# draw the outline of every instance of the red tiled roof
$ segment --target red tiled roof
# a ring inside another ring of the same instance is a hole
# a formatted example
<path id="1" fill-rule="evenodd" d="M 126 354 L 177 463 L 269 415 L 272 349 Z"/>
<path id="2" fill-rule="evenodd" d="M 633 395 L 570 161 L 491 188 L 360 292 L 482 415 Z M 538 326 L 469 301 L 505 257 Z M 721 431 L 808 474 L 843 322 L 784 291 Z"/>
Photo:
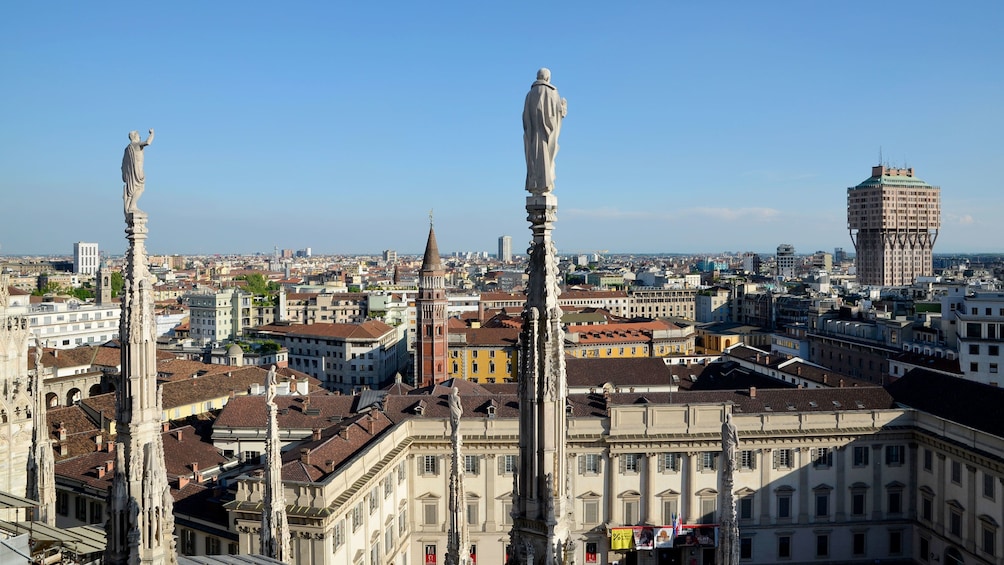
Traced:
<path id="1" fill-rule="evenodd" d="M 394 329 L 385 323 L 378 320 L 368 320 L 358 324 L 346 324 L 324 323 L 313 324 L 267 325 L 256 328 L 258 332 L 271 332 L 289 335 L 311 337 L 331 337 L 347 339 L 378 339 Z"/>

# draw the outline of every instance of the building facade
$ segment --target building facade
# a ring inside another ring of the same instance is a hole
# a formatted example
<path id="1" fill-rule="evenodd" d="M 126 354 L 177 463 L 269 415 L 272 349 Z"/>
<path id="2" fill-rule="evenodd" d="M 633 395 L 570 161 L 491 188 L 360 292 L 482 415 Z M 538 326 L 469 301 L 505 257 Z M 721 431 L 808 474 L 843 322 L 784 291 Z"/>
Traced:
<path id="1" fill-rule="evenodd" d="M 796 262 L 794 245 L 784 243 L 777 246 L 776 254 L 776 276 L 780 279 L 787 280 L 795 278 L 795 262 Z"/>
<path id="2" fill-rule="evenodd" d="M 73 271 L 78 274 L 92 275 L 96 274 L 100 264 L 99 251 L 97 243 L 75 242 L 73 249 Z"/>
<path id="3" fill-rule="evenodd" d="M 940 187 L 932 186 L 915 177 L 912 168 L 899 169 L 879 165 L 872 168 L 872 176 L 856 186 L 847 189 L 847 212 L 849 233 L 855 248 L 858 282 L 864 285 L 885 286 L 909 286 L 920 276 L 929 276 L 933 274 L 932 252 L 940 227 Z"/>
<path id="4" fill-rule="evenodd" d="M 442 265 L 433 227 L 431 224 L 422 265 L 419 274 L 419 291 L 415 300 L 416 310 L 415 357 L 415 382 L 420 386 L 426 386 L 446 380 L 448 371 L 447 362 L 448 337 L 447 320 L 447 300 L 445 288 L 445 270 Z"/>
<path id="5" fill-rule="evenodd" d="M 509 263 L 512 261 L 512 237 L 507 235 L 499 236 L 498 243 L 498 253 L 497 257 L 500 262 Z"/>

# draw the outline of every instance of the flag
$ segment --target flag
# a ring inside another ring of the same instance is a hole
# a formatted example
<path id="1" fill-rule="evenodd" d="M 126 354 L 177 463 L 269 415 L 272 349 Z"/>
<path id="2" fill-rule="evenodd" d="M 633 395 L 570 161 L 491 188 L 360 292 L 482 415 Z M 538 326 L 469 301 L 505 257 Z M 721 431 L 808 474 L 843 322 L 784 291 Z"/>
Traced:
<path id="1" fill-rule="evenodd" d="M 682 535 L 682 521 L 681 516 L 677 514 L 674 516 L 673 529 L 674 533 L 674 537 Z"/>

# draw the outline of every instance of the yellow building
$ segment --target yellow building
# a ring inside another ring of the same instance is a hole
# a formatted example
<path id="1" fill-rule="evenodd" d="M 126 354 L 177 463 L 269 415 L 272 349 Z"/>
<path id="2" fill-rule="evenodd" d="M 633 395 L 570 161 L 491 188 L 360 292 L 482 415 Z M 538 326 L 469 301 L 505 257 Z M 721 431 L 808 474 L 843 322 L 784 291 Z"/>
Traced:
<path id="1" fill-rule="evenodd" d="M 448 374 L 452 378 L 459 378 L 485 384 L 509 382 L 516 382 L 518 351 L 517 346 L 520 330 L 515 328 L 478 328 L 451 328 L 449 334 Z"/>
<path id="2" fill-rule="evenodd" d="M 597 325 L 571 325 L 566 328 L 565 353 L 578 358 L 616 358 L 657 357 L 694 354 L 695 348 L 695 339 L 693 326 L 681 326 L 661 320 L 639 322 L 611 323 Z"/>

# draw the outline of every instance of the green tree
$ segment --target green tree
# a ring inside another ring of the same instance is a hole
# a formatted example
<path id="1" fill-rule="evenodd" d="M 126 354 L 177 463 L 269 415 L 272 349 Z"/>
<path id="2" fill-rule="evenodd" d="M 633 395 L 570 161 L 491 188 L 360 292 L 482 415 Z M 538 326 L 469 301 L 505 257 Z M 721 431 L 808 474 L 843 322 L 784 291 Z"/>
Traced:
<path id="1" fill-rule="evenodd" d="M 121 293 L 124 286 L 124 279 L 122 273 L 118 271 L 113 271 L 111 274 L 111 294 L 113 298 L 118 297 Z"/>
<path id="2" fill-rule="evenodd" d="M 44 296 L 48 294 L 58 294 L 61 288 L 60 285 L 54 282 L 48 282 L 43 288 L 38 288 L 30 293 L 34 296 Z"/>
<path id="3" fill-rule="evenodd" d="M 266 281 L 265 277 L 259 273 L 252 273 L 254 274 L 240 276 L 237 280 L 243 280 L 247 282 L 245 289 L 254 295 L 259 296 L 270 296 L 278 291 L 278 284 L 271 281 Z"/>

